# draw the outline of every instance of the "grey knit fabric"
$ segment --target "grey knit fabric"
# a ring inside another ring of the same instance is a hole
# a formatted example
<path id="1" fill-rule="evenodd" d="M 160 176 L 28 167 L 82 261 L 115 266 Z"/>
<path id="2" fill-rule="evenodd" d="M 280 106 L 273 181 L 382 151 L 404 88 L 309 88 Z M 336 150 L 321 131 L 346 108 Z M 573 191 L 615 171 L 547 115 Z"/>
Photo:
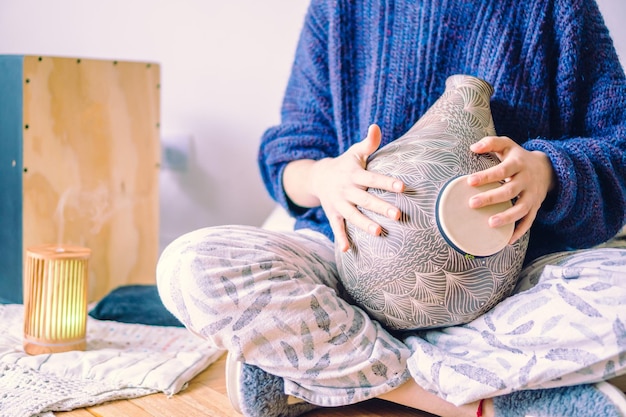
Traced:
<path id="1" fill-rule="evenodd" d="M 621 410 L 604 394 L 593 385 L 578 385 L 568 387 L 540 390 L 532 390 L 520 391 L 494 398 L 494 408 L 496 417 L 523 417 L 528 415 L 536 417 L 624 417 L 626 410 Z"/>
<path id="2" fill-rule="evenodd" d="M 295 417 L 320 407 L 304 402 L 293 404 L 288 404 L 288 397 L 284 392 L 284 382 L 283 378 L 272 375 L 255 366 L 244 364 L 242 370 L 240 377 L 240 405 L 242 413 L 245 417 Z"/>

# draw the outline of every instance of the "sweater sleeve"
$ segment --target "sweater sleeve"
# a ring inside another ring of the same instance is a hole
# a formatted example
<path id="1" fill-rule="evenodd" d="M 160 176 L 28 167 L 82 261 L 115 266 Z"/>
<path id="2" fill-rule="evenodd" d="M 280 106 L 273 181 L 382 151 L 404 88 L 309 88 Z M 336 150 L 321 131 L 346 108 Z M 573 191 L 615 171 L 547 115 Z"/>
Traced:
<path id="1" fill-rule="evenodd" d="M 322 2 L 313 1 L 308 9 L 298 43 L 294 61 L 284 97 L 281 112 L 281 123 L 268 129 L 263 135 L 258 155 L 258 161 L 263 181 L 272 198 L 288 210 L 293 217 L 306 216 L 308 212 L 319 212 L 321 208 L 307 209 L 299 207 L 290 202 L 284 191 L 282 177 L 285 166 L 292 161 L 302 159 L 319 159 L 337 155 L 337 141 L 333 121 L 333 108 L 329 85 L 327 45 L 328 39 L 328 23 Z"/>
<path id="2" fill-rule="evenodd" d="M 603 19 L 594 1 L 579 0 L 575 1 L 556 1 L 553 13 L 555 63 L 554 87 L 550 92 L 552 108 L 550 116 L 553 130 L 561 134 L 560 139 L 537 138 L 522 145 L 528 150 L 538 150 L 547 154 L 551 160 L 559 182 L 549 200 L 539 211 L 533 228 L 534 240 L 542 242 L 537 255 L 555 250 L 586 248 L 603 242 L 614 236 L 625 222 L 626 208 L 626 79 Z"/>

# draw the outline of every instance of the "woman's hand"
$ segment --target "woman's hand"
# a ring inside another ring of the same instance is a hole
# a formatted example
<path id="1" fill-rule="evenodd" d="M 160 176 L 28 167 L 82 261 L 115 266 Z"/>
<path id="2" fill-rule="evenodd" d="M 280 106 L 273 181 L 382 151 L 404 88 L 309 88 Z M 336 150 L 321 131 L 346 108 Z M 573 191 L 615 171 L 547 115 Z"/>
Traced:
<path id="1" fill-rule="evenodd" d="M 468 185 L 475 186 L 497 182 L 504 182 L 501 186 L 495 189 L 480 193 L 470 199 L 469 204 L 471 208 L 478 208 L 511 200 L 517 197 L 514 206 L 489 218 L 489 226 L 496 227 L 516 222 L 520 220 L 510 241 L 511 244 L 521 237 L 531 226 L 542 203 L 550 190 L 554 187 L 556 180 L 552 165 L 547 155 L 539 151 L 528 151 L 507 137 L 486 137 L 475 143 L 469 148 L 477 154 L 493 152 L 500 159 L 501 163 L 491 168 L 473 174 L 468 177 Z"/>
<path id="2" fill-rule="evenodd" d="M 381 234 L 381 226 L 360 212 L 358 206 L 396 220 L 400 217 L 400 210 L 389 203 L 378 198 L 367 192 L 367 188 L 375 188 L 393 192 L 404 192 L 405 186 L 401 180 L 365 170 L 368 157 L 380 147 L 381 137 L 380 127 L 371 124 L 366 138 L 350 147 L 346 152 L 336 158 L 327 158 L 316 161 L 305 160 L 290 162 L 285 171 L 283 181 L 287 195 L 297 204 L 306 207 L 322 206 L 335 236 L 335 243 L 340 250 L 345 251 L 349 250 L 349 242 L 346 231 L 345 222 L 349 222 L 374 235 Z"/>
<path id="3" fill-rule="evenodd" d="M 340 250 L 345 251 L 349 249 L 349 243 L 346 231 L 345 222 L 349 222 L 373 235 L 379 235 L 381 231 L 381 226 L 360 212 L 358 206 L 396 220 L 400 218 L 400 210 L 389 203 L 367 192 L 367 188 L 375 188 L 393 192 L 404 192 L 405 185 L 400 180 L 365 170 L 368 157 L 379 148 L 381 140 L 381 131 L 377 125 L 371 125 L 366 138 L 360 142 L 352 146 L 343 154 L 335 158 L 329 158 L 318 161 L 311 173 L 311 184 L 313 193 L 317 196 L 328 218 L 335 237 L 336 244 Z"/>

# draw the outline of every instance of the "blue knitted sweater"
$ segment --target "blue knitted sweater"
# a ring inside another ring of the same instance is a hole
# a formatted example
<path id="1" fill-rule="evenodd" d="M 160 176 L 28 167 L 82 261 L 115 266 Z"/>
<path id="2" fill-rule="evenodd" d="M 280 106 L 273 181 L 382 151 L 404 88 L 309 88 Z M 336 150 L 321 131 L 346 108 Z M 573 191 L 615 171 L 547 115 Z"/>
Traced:
<path id="1" fill-rule="evenodd" d="M 259 151 L 259 164 L 264 182 L 272 197 L 296 216 L 296 228 L 311 228 L 333 238 L 327 218 L 320 207 L 308 209 L 295 206 L 285 195 L 282 185 L 282 174 L 287 162 L 303 158 L 318 159 L 337 156 L 365 137 L 369 125 L 376 122 L 382 129 L 383 145 L 401 136 L 442 94 L 447 76 L 459 73 L 477 76 L 491 83 L 495 90 L 491 103 L 497 134 L 511 138 L 528 150 L 541 150 L 550 157 L 558 178 L 557 187 L 541 208 L 531 230 L 527 261 L 549 252 L 594 246 L 613 237 L 625 222 L 626 208 L 626 79 L 598 7 L 594 0 L 386 0 L 313 0 L 309 7 L 299 41 L 281 112 L 281 123 L 265 131 Z"/>

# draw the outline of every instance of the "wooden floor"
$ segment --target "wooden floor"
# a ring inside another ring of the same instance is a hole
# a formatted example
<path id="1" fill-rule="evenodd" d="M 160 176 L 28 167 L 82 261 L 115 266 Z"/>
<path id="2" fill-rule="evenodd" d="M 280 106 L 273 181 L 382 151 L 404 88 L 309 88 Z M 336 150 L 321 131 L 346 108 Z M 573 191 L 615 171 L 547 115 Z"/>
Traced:
<path id="1" fill-rule="evenodd" d="M 191 381 L 186 389 L 169 398 L 163 394 L 156 394 L 129 400 L 116 401 L 92 407 L 66 412 L 54 413 L 58 417 L 205 417 L 240 417 L 240 414 L 233 410 L 227 397 L 224 377 L 225 355 Z M 434 417 L 430 414 L 421 412 L 381 400 L 373 400 L 362 403 L 345 407 L 319 409 L 308 413 L 306 417 L 382 417 L 386 416 L 403 417 Z"/>

